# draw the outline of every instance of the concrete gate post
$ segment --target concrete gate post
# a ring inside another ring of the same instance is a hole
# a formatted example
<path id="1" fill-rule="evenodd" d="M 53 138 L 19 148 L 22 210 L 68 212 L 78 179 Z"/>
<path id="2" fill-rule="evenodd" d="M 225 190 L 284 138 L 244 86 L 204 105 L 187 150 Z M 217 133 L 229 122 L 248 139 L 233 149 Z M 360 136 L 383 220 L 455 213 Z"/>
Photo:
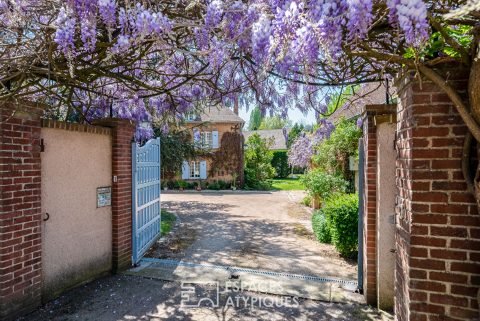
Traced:
<path id="1" fill-rule="evenodd" d="M 384 284 L 379 281 L 387 277 L 383 274 L 385 271 L 385 266 L 378 264 L 379 256 L 382 256 L 382 260 L 393 255 L 389 251 L 393 245 L 385 249 L 382 244 L 381 249 L 377 245 L 384 240 L 385 231 L 381 230 L 388 219 L 394 212 L 394 207 L 389 211 L 385 210 L 388 205 L 378 206 L 379 198 L 379 193 L 384 193 L 380 188 L 388 188 L 389 192 L 392 188 L 388 184 L 394 176 L 388 180 L 385 180 L 383 175 L 379 177 L 379 170 L 386 170 L 394 168 L 394 163 L 390 163 L 393 151 L 394 142 L 392 138 L 390 145 L 387 141 L 392 135 L 393 126 L 387 124 L 395 122 L 394 116 L 396 109 L 396 105 L 367 105 L 362 116 L 363 123 L 364 155 L 364 189 L 358 193 L 363 193 L 363 285 L 364 293 L 367 303 L 376 306 L 379 304 L 388 309 L 390 308 L 384 299 Z M 381 130 L 381 134 L 387 134 L 387 136 L 378 138 L 379 130 Z M 379 302 L 379 290 L 382 294 L 382 298 Z M 377 219 L 380 213 L 382 217 L 382 220 Z M 387 256 L 383 253 L 386 249 L 388 251 Z M 384 151 L 385 147 L 389 149 Z M 379 153 L 385 153 L 380 156 Z M 383 219 L 385 215 L 387 219 Z"/>

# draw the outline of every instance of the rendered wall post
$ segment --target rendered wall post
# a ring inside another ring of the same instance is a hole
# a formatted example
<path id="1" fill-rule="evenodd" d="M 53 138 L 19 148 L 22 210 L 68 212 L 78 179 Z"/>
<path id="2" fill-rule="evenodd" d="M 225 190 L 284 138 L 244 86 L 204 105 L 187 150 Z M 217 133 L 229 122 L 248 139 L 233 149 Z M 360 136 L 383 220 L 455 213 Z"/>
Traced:
<path id="1" fill-rule="evenodd" d="M 376 253 L 377 261 L 377 307 L 382 310 L 393 311 L 394 303 L 395 238 L 395 197 L 396 193 L 395 174 L 395 168 L 396 152 L 394 144 L 395 140 L 396 120 L 395 115 L 388 115 L 389 117 L 375 117 L 375 122 L 377 129 L 377 216 L 376 220 L 377 228 L 377 249 Z"/>
<path id="2" fill-rule="evenodd" d="M 375 123 L 375 116 L 386 115 L 391 115 L 395 113 L 396 105 L 367 105 L 362 116 L 364 145 L 364 190 L 358 193 L 364 193 L 363 198 L 364 199 L 363 218 L 363 289 L 365 298 L 367 303 L 373 305 L 377 305 L 377 164 L 377 127 Z"/>

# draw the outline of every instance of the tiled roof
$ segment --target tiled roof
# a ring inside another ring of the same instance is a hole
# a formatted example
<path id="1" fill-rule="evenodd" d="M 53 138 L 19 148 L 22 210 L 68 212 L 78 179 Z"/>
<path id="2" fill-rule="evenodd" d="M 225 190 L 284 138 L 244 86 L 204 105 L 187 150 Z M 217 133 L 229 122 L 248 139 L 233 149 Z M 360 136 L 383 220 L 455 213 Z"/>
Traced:
<path id="1" fill-rule="evenodd" d="M 246 142 L 250 136 L 256 133 L 260 135 L 260 137 L 268 139 L 272 138 L 274 139 L 274 143 L 272 147 L 269 149 L 274 150 L 283 150 L 287 149 L 287 143 L 286 138 L 284 133 L 284 129 L 275 129 L 271 130 L 262 130 L 248 131 L 244 131 L 243 134 Z"/>
<path id="2" fill-rule="evenodd" d="M 367 83 L 360 88 L 344 105 L 339 108 L 328 118 L 331 122 L 335 123 L 341 118 L 351 119 L 363 113 L 364 107 L 365 105 L 382 104 L 386 104 L 386 88 L 384 83 Z M 389 88 L 390 98 L 394 93 L 392 89 L 393 88 Z"/>
<path id="3" fill-rule="evenodd" d="M 245 121 L 230 109 L 225 107 L 215 108 L 217 107 L 211 107 L 206 109 L 199 115 L 198 115 L 196 119 L 192 121 L 186 121 L 189 122 L 210 122 L 223 123 L 221 122 L 228 123 L 245 123 Z"/>

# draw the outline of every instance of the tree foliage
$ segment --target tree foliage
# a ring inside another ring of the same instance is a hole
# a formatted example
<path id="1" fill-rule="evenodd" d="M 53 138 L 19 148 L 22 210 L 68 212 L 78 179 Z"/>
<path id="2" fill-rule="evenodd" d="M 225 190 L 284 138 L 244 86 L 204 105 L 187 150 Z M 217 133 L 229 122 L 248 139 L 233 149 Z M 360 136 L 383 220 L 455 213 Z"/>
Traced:
<path id="1" fill-rule="evenodd" d="M 162 178 L 173 178 L 181 169 L 182 164 L 185 159 L 193 159 L 197 156 L 196 149 L 191 136 L 188 131 L 178 130 L 172 130 L 169 132 L 165 132 L 159 129 L 155 129 L 156 136 L 160 137 L 161 151 L 161 162 Z"/>
<path id="2" fill-rule="evenodd" d="M 280 178 L 286 178 L 290 173 L 290 167 L 288 163 L 288 155 L 286 151 L 274 151 L 271 163 L 274 168 L 276 173 L 275 177 Z"/>
<path id="3" fill-rule="evenodd" d="M 258 129 L 260 130 L 273 129 L 282 129 L 290 126 L 291 122 L 291 121 L 287 119 L 283 119 L 278 116 L 273 116 L 271 117 L 267 117 L 263 118 L 261 123 Z"/>
<path id="4" fill-rule="evenodd" d="M 262 122 L 263 117 L 262 116 L 261 111 L 259 107 L 255 107 L 251 112 L 249 121 L 248 130 L 252 131 L 254 130 L 258 130 Z"/>
<path id="5" fill-rule="evenodd" d="M 275 170 L 271 164 L 273 154 L 270 148 L 273 144 L 273 140 L 260 137 L 259 135 L 255 133 L 248 138 L 245 149 L 245 159 L 244 163 L 245 169 L 245 183 L 246 187 L 254 189 L 270 189 L 270 184 L 268 180 L 275 176 Z"/>
<path id="6" fill-rule="evenodd" d="M 339 175 L 348 180 L 352 179 L 349 167 L 349 156 L 357 157 L 358 153 L 358 141 L 361 136 L 361 131 L 356 124 L 354 120 L 347 120 L 342 118 L 336 126 L 335 130 L 331 134 L 329 138 L 322 141 L 320 143 L 316 148 L 315 155 L 311 158 L 315 166 L 327 172 L 335 175 Z"/>
<path id="7" fill-rule="evenodd" d="M 287 147 L 289 149 L 302 132 L 303 131 L 305 130 L 305 126 L 302 124 L 295 123 L 293 127 L 290 130 L 288 134 Z"/>

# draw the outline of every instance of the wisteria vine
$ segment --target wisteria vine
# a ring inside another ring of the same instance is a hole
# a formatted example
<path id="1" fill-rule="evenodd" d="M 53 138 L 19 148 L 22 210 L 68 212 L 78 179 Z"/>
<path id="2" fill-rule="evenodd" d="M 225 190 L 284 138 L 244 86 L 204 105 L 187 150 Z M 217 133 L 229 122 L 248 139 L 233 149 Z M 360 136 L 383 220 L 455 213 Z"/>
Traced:
<path id="1" fill-rule="evenodd" d="M 167 117 L 175 119 L 193 110 L 221 103 L 226 104 L 238 98 L 244 107 L 254 103 L 281 115 L 286 115 L 289 108 L 298 108 L 304 112 L 311 108 L 321 113 L 325 112 L 325 92 L 322 85 L 369 79 L 390 71 L 390 66 L 365 59 L 365 53 L 374 50 L 381 54 L 400 48 L 411 48 L 420 52 L 431 33 L 427 15 L 436 5 L 444 11 L 449 2 L 410 0 L 309 0 L 192 1 L 188 0 L 173 1 L 61 0 L 0 0 L 0 58 L 5 63 L 0 68 L 0 100 L 26 98 L 48 103 L 52 108 L 49 115 L 84 122 L 97 118 L 112 116 L 130 119 L 139 124 L 138 138 L 153 134 L 148 124 L 161 122 Z M 374 33 L 372 28 L 381 24 L 385 31 Z"/>

